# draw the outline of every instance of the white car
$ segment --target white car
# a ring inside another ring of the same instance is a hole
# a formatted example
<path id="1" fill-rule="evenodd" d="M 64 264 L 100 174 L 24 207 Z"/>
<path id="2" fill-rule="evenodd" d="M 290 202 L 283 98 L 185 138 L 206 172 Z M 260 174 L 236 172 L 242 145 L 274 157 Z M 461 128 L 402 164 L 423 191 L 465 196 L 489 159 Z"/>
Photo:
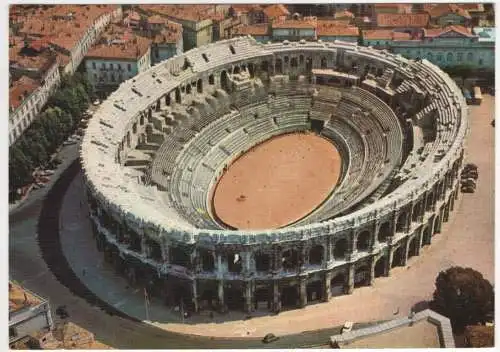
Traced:
<path id="1" fill-rule="evenodd" d="M 343 327 L 342 328 L 342 333 L 349 332 L 352 330 L 353 326 L 354 323 L 350 321 L 346 321 L 348 322 L 345 322 Z"/>

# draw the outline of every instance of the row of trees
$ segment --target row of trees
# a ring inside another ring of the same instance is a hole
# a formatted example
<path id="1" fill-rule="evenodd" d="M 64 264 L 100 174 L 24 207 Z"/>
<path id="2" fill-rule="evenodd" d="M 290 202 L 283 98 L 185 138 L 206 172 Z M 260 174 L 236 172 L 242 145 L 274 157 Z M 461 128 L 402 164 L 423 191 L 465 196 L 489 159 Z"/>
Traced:
<path id="1" fill-rule="evenodd" d="M 34 168 L 43 167 L 49 162 L 51 156 L 66 138 L 74 132 L 78 125 L 91 100 L 93 93 L 92 87 L 83 74 L 76 73 L 72 76 L 63 77 L 57 92 L 50 98 L 44 110 L 15 143 L 9 148 L 9 195 L 10 202 L 18 198 L 17 190 L 33 181 L 32 175 Z"/>

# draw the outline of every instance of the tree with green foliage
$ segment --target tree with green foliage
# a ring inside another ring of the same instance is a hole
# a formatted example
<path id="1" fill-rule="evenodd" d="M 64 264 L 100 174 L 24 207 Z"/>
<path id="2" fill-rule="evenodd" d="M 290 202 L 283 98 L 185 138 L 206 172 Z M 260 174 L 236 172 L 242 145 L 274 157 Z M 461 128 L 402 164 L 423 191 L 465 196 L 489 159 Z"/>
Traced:
<path id="1" fill-rule="evenodd" d="M 483 278 L 482 274 L 470 268 L 457 267 L 453 267 L 441 272 L 436 279 L 436 289 L 433 295 L 433 300 L 430 305 L 433 310 L 449 318 L 454 329 L 460 331 L 467 325 L 472 325 L 489 321 L 493 317 L 494 311 L 494 291 L 490 282 Z"/>
<path id="2" fill-rule="evenodd" d="M 31 160 L 26 156 L 18 145 L 15 145 L 11 147 L 9 158 L 9 189 L 16 189 L 23 186 L 32 181 L 32 172 L 33 166 Z"/>

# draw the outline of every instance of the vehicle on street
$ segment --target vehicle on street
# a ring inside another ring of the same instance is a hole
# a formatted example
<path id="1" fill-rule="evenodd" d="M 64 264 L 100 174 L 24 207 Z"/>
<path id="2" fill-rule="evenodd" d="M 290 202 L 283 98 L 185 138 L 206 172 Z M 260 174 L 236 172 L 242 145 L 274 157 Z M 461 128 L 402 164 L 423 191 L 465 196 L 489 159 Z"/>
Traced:
<path id="1" fill-rule="evenodd" d="M 270 343 L 279 340 L 279 337 L 278 337 L 271 333 L 269 333 L 265 335 L 265 336 L 262 340 L 263 343 Z"/>
<path id="2" fill-rule="evenodd" d="M 352 330 L 354 323 L 350 321 L 346 321 L 348 322 L 345 322 L 343 327 L 342 328 L 342 333 L 346 332 L 350 332 Z"/>

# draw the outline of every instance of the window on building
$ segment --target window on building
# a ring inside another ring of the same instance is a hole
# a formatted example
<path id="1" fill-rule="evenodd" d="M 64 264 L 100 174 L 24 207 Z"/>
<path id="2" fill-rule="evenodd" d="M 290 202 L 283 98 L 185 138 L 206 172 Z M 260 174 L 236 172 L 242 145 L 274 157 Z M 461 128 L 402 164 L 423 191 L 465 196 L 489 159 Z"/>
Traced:
<path id="1" fill-rule="evenodd" d="M 452 62 L 453 60 L 453 55 L 452 53 L 448 53 L 447 56 L 447 62 Z"/>
<path id="2" fill-rule="evenodd" d="M 113 74 L 111 74 L 111 81 L 114 82 L 115 82 L 115 75 Z"/>
<path id="3" fill-rule="evenodd" d="M 440 62 L 443 60 L 443 57 L 441 53 L 440 52 L 437 56 L 437 61 Z"/>
<path id="4" fill-rule="evenodd" d="M 101 68 L 104 69 L 105 69 L 105 64 L 103 63 L 101 63 Z"/>
<path id="5" fill-rule="evenodd" d="M 115 69 L 114 68 L 114 67 L 113 63 L 109 63 L 111 64 L 109 65 L 111 70 Z"/>
<path id="6" fill-rule="evenodd" d="M 430 52 L 427 53 L 427 58 L 429 61 L 433 61 L 433 54 Z"/>
<path id="7" fill-rule="evenodd" d="M 92 62 L 92 67 L 95 71 L 96 67 L 96 63 L 94 62 Z"/>
<path id="8" fill-rule="evenodd" d="M 121 70 L 122 69 L 121 64 L 117 64 L 118 71 L 119 70 Z"/>
<path id="9" fill-rule="evenodd" d="M 463 53 L 459 53 L 461 52 L 457 53 L 457 62 L 461 62 L 463 58 Z"/>
<path id="10" fill-rule="evenodd" d="M 97 81 L 97 74 L 94 74 L 93 77 L 94 81 Z"/>
<path id="11" fill-rule="evenodd" d="M 9 327 L 9 338 L 13 338 L 18 336 L 17 331 L 14 327 Z"/>
<path id="12" fill-rule="evenodd" d="M 473 53 L 469 52 L 467 55 L 467 61 L 472 61 L 473 59 Z"/>
<path id="13" fill-rule="evenodd" d="M 478 65 L 483 65 L 483 60 L 481 57 L 478 62 L 480 64 Z"/>
<path id="14" fill-rule="evenodd" d="M 127 68 L 130 73 L 131 71 L 131 64 L 127 64 Z"/>

